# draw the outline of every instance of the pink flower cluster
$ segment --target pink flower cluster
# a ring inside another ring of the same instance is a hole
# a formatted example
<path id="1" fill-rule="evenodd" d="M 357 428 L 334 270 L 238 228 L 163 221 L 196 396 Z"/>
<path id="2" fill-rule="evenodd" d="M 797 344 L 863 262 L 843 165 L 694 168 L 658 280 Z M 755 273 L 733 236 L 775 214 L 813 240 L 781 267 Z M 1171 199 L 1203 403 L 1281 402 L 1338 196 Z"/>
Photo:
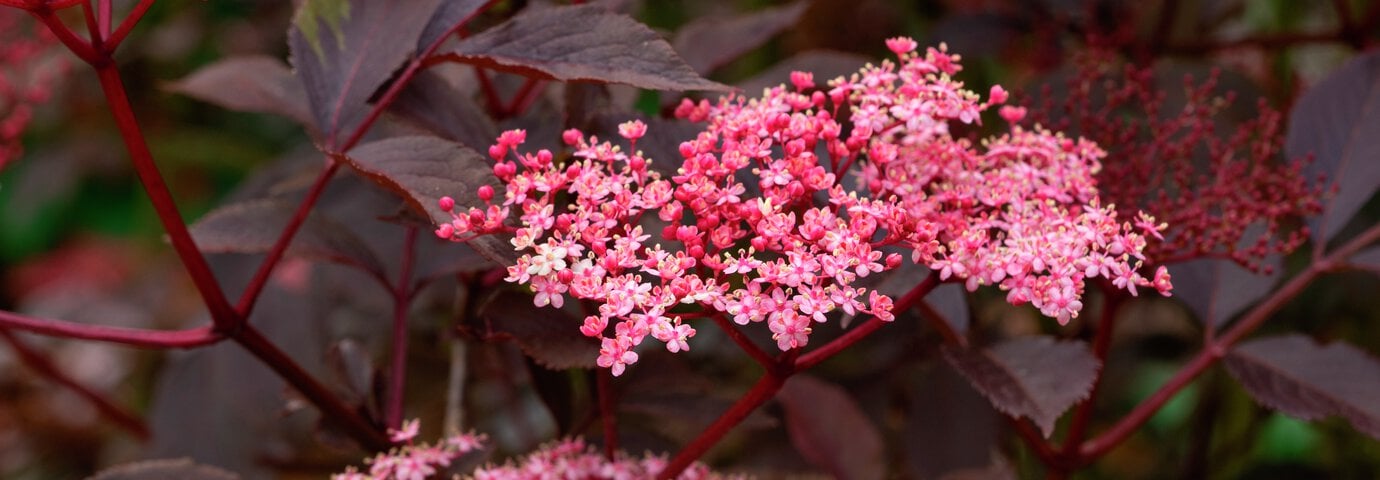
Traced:
<path id="1" fill-rule="evenodd" d="M 0 8 L 0 169 L 22 154 L 21 136 L 33 117 L 33 107 L 44 102 L 49 98 L 54 80 L 66 72 L 67 64 L 59 57 L 49 58 L 58 42 L 44 29 L 35 29 L 28 25 L 33 23 L 26 13 L 16 9 Z"/>
<path id="2" fill-rule="evenodd" d="M 573 480 L 599 479 L 614 480 L 639 480 L 653 478 L 664 468 L 667 462 L 664 456 L 646 454 L 640 458 L 620 454 L 610 460 L 577 437 L 548 444 L 523 458 L 508 464 L 477 469 L 470 478 L 477 480 L 526 480 L 530 479 Z M 695 463 L 676 477 L 682 480 L 732 478 L 713 473 L 703 464 Z"/>
<path id="3" fill-rule="evenodd" d="M 674 309 L 698 307 L 741 324 L 766 322 L 781 351 L 805 347 L 814 326 L 840 314 L 867 314 L 890 321 L 892 298 L 854 285 L 860 278 L 900 266 L 903 256 L 882 252 L 887 246 L 909 248 L 912 260 L 975 287 L 992 283 L 1007 291 L 1011 303 L 1029 303 L 1062 323 L 1079 313 L 1086 280 L 1099 276 L 1135 295 L 1139 286 L 1170 293 L 1169 275 L 1161 268 L 1151 279 L 1140 274 L 1148 236 L 1158 238 L 1161 226 L 1142 212 L 1134 222 L 1119 222 L 1114 208 L 1099 205 L 1095 178 L 1103 152 L 1090 142 L 1071 140 L 1041 129 L 1012 131 L 977 146 L 950 133 L 951 124 L 978 124 L 984 111 L 1007 100 L 1007 91 L 994 86 L 986 103 L 950 76 L 959 71 L 959 58 L 940 47 L 918 56 L 914 40 L 900 38 L 887 41 L 901 63 L 886 61 L 818 89 L 811 73 L 793 72 L 791 86 L 770 88 L 759 98 L 727 97 L 716 103 L 683 101 L 675 115 L 706 124 L 704 132 L 680 146 L 681 162 L 674 175 L 665 180 L 635 146 L 648 127 L 634 120 L 618 130 L 634 147 L 629 151 L 571 129 L 562 138 L 575 151 L 565 160 L 548 151 L 520 152 L 524 131 L 506 131 L 489 152 L 496 162 L 492 171 L 507 187 L 500 202 L 487 185 L 476 192 L 482 206 L 458 213 L 453 199 L 443 198 L 440 205 L 454 220 L 437 228 L 439 237 L 460 241 L 495 232 L 514 232 L 513 247 L 522 255 L 508 270 L 508 281 L 530 285 L 537 305 L 561 307 L 567 294 L 591 305 L 581 332 L 603 340 L 598 363 L 618 374 L 638 359 L 635 349 L 649 335 L 674 352 L 687 350 L 695 332 Z M 1005 107 L 1001 114 L 1009 121 L 1019 121 L 1024 111 Z M 521 210 L 516 228 L 507 226 L 511 209 Z M 652 231 L 667 243 L 649 241 Z"/>
<path id="4" fill-rule="evenodd" d="M 470 433 L 453 435 L 434 444 L 416 444 L 412 443 L 419 430 L 419 420 L 404 421 L 402 429 L 391 431 L 391 440 L 398 443 L 406 442 L 406 445 L 385 453 L 381 453 L 368 460 L 370 467 L 367 472 L 360 472 L 354 467 L 348 467 L 344 473 L 333 475 L 331 480 L 424 480 L 436 474 L 438 470 L 449 466 L 454 459 L 464 454 L 480 449 L 485 438 L 481 435 Z"/>

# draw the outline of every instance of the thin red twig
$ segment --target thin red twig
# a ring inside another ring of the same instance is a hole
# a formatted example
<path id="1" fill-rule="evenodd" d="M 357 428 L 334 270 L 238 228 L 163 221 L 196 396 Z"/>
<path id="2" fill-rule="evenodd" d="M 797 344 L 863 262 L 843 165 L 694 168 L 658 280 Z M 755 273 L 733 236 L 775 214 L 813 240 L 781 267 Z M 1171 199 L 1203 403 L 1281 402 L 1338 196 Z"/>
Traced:
<path id="1" fill-rule="evenodd" d="M 155 0 L 141 0 L 125 18 L 112 34 L 109 35 L 105 44 L 106 52 L 113 52 L 139 22 L 147 11 L 153 4 Z"/>
<path id="2" fill-rule="evenodd" d="M 596 376 L 597 399 L 604 436 L 603 444 L 606 460 L 613 461 L 618 448 L 619 440 L 617 425 L 617 418 L 611 373 L 606 369 L 598 369 Z"/>
<path id="3" fill-rule="evenodd" d="M 76 339 L 110 342 L 136 347 L 157 349 L 174 348 L 192 348 L 219 342 L 225 338 L 216 332 L 211 325 L 180 331 L 163 331 L 105 326 L 26 316 L 6 311 L 0 311 L 0 326 L 51 336 Z"/>
<path id="4" fill-rule="evenodd" d="M 775 396 L 784 383 L 786 377 L 779 374 L 773 370 L 767 370 L 750 390 L 672 459 L 657 477 L 664 480 L 674 478 L 692 463 L 702 456 L 725 435 L 755 410 Z"/>
<path id="5" fill-rule="evenodd" d="M 873 316 L 866 321 L 850 330 L 839 337 L 817 349 L 801 355 L 795 363 L 795 370 L 799 371 L 813 367 L 866 337 L 888 323 Z M 892 312 L 899 312 L 904 311 L 912 307 L 941 283 L 936 274 L 933 273 L 894 303 Z"/>
<path id="6" fill-rule="evenodd" d="M 733 341 L 751 357 L 765 368 L 773 368 L 776 362 L 774 358 L 755 344 L 731 323 L 721 313 L 715 312 L 715 314 L 709 316 L 730 338 Z"/>
<path id="7" fill-rule="evenodd" d="M 292 239 L 303 224 L 329 182 L 340 167 L 340 161 L 330 157 L 327 165 L 314 181 L 287 224 L 245 288 L 239 299 L 235 309 L 242 319 L 248 319 L 252 313 L 257 300 L 276 266 L 284 255 Z"/>
<path id="8" fill-rule="evenodd" d="M 393 445 L 384 434 L 382 429 L 367 420 L 355 409 L 342 402 L 340 398 L 319 382 L 303 369 L 290 357 L 265 337 L 254 326 L 245 324 L 233 339 L 285 380 L 322 411 L 324 417 L 338 424 L 344 431 L 361 444 L 364 448 L 375 451 L 387 450 Z"/>
<path id="9" fill-rule="evenodd" d="M 1080 444 L 1084 439 L 1091 417 L 1095 400 L 1105 376 L 1106 360 L 1108 356 L 1116 317 L 1119 309 L 1127 298 L 1122 290 L 1106 289 L 1106 300 L 1097 325 L 1093 343 L 1093 352 L 1102 367 L 1094 378 L 1092 387 L 1088 395 L 1076 408 L 1063 444 L 1062 454 L 1067 456 L 1076 454 Z"/>
<path id="10" fill-rule="evenodd" d="M 4 340 L 15 352 L 23 362 L 36 372 L 58 384 L 67 388 L 93 405 L 99 413 L 118 426 L 128 431 L 141 440 L 147 440 L 150 436 L 150 431 L 142 418 L 121 406 L 117 405 L 107 397 L 68 375 L 60 369 L 45 355 L 29 346 L 7 329 L 0 328 L 0 340 Z"/>
<path id="11" fill-rule="evenodd" d="M 1316 278 L 1345 264 L 1347 258 L 1374 242 L 1380 239 L 1380 223 L 1312 264 L 1275 291 L 1273 295 L 1253 308 L 1213 343 L 1204 346 L 1203 350 L 1158 390 L 1144 400 L 1112 427 L 1098 436 L 1084 443 L 1077 451 L 1078 455 L 1073 460 L 1081 464 L 1105 454 L 1133 433 L 1179 392 L 1220 359 L 1225 356 L 1231 346 L 1263 324 L 1270 316 L 1298 295 Z"/>
<path id="12" fill-rule="evenodd" d="M 407 361 L 408 335 L 407 320 L 413 292 L 408 288 L 411 278 L 418 228 L 414 226 L 406 227 L 398 282 L 393 288 L 394 303 L 393 320 L 393 339 L 390 377 L 385 418 L 388 427 L 396 429 L 400 427 L 402 422 Z"/>

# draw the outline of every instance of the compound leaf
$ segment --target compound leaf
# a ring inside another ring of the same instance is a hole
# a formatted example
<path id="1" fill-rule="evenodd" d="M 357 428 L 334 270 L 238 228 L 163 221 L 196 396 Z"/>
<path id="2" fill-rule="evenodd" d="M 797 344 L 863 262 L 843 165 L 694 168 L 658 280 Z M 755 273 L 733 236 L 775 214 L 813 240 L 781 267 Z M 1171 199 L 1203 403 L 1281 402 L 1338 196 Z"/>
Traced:
<path id="1" fill-rule="evenodd" d="M 525 11 L 507 22 L 462 41 L 449 56 L 458 61 L 527 76 L 565 81 L 584 81 L 625 84 L 648 89 L 680 91 L 689 90 L 728 90 L 726 86 L 703 78 L 681 59 L 667 42 L 646 26 L 625 15 L 613 13 L 595 5 L 578 5 Z"/>

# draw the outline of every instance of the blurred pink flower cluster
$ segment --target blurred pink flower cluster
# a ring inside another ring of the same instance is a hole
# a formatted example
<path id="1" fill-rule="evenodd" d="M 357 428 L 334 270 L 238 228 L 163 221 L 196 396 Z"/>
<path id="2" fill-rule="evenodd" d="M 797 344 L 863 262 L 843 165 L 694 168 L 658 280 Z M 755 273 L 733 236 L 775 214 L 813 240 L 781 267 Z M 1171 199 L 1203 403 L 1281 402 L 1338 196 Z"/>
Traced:
<path id="1" fill-rule="evenodd" d="M 573 438 L 550 443 L 521 458 L 503 465 L 479 468 L 469 478 L 476 480 L 515 480 L 538 479 L 565 480 L 604 479 L 611 480 L 636 480 L 654 478 L 667 464 L 665 456 L 646 454 L 639 458 L 620 453 L 609 459 L 579 438 Z M 711 472 L 704 464 L 695 463 L 680 474 L 676 479 L 687 480 L 731 478 Z"/>
<path id="2" fill-rule="evenodd" d="M 902 265 L 904 255 L 883 253 L 887 246 L 911 251 L 911 260 L 939 272 L 943 279 L 963 280 L 969 289 L 996 284 L 1014 305 L 1028 303 L 1064 323 L 1079 313 L 1086 282 L 1098 276 L 1135 295 L 1144 286 L 1168 295 L 1172 286 L 1163 267 L 1146 278 L 1144 248 L 1165 227 L 1143 212 L 1132 221 L 1119 221 L 1115 207 L 1099 203 L 1096 178 L 1103 152 L 1096 145 L 1043 130 L 1012 127 L 1008 133 L 975 144 L 950 132 L 955 124 L 979 124 L 983 112 L 1008 100 L 1006 90 L 994 86 L 986 102 L 951 77 L 960 70 L 959 57 L 939 48 L 917 53 L 915 41 L 899 37 L 886 43 L 899 56 L 817 89 L 811 73 L 793 72 L 790 87 L 778 86 L 753 99 L 732 95 L 716 102 L 683 100 L 675 115 L 707 126 L 696 138 L 680 145 L 680 166 L 666 180 L 635 147 L 648 128 L 638 120 L 622 125 L 618 132 L 633 145 L 629 151 L 571 129 L 563 137 L 574 153 L 563 159 L 548 151 L 522 153 L 525 131 L 506 131 L 489 151 L 495 176 L 507 187 L 500 199 L 490 186 L 478 189 L 476 205 L 461 213 L 451 197 L 440 202 L 454 220 L 439 227 L 436 234 L 459 242 L 488 233 L 511 232 L 519 259 L 508 270 L 508 281 L 530 285 L 537 305 L 561 307 L 567 294 L 593 307 L 580 330 L 603 341 L 598 363 L 617 375 L 638 359 L 635 348 L 651 335 L 673 352 L 687 350 L 695 330 L 676 309 L 697 307 L 741 324 L 765 322 L 782 351 L 807 346 L 813 326 L 835 316 L 865 314 L 891 321 L 892 298 L 854 284 L 861 278 Z M 1000 113 L 1009 123 L 1021 120 L 1024 110 L 1005 106 Z M 509 226 L 511 210 L 518 210 L 517 227 Z"/>
<path id="3" fill-rule="evenodd" d="M 18 9 L 0 8 L 0 170 L 23 153 L 21 138 L 32 119 L 34 106 L 46 102 L 50 95 L 53 81 L 66 72 L 67 65 L 61 56 L 50 55 L 58 43 L 46 29 L 33 28 L 26 13 Z"/>
<path id="4" fill-rule="evenodd" d="M 360 472 L 354 467 L 348 467 L 344 473 L 333 475 L 331 480 L 424 480 L 433 476 L 440 470 L 449 466 L 453 460 L 463 455 L 480 449 L 486 437 L 475 433 L 456 434 L 435 443 L 412 443 L 420 428 L 420 422 L 414 419 L 404 423 L 401 429 L 391 431 L 390 440 L 396 443 L 405 443 L 405 445 L 377 455 L 366 461 L 370 465 L 367 472 Z"/>

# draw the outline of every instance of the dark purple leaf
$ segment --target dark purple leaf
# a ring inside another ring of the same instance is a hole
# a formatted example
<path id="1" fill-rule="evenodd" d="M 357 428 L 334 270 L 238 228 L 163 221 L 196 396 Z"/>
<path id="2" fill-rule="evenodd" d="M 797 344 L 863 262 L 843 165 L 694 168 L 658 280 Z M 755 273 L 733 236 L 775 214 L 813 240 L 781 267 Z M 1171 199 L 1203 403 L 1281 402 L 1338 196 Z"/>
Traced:
<path id="1" fill-rule="evenodd" d="M 436 224 L 446 223 L 452 220 L 451 215 L 439 209 L 438 202 L 443 195 L 455 198 L 457 211 L 470 206 L 483 207 L 475 192 L 482 185 L 490 185 L 500 192 L 502 187 L 493 176 L 489 160 L 473 150 L 462 145 L 436 137 L 411 136 L 392 138 L 368 143 L 351 150 L 347 158 L 349 165 L 371 180 L 401 195 L 413 209 L 424 214 Z M 476 251 L 500 265 L 508 265 L 517 259 L 513 250 L 505 241 L 487 235 L 468 242 Z"/>
<path id="2" fill-rule="evenodd" d="M 1321 345 L 1306 337 L 1297 334 L 1253 340 L 1239 345 L 1227 356 L 1225 362 L 1229 371 L 1260 404 L 1308 421 L 1335 415 L 1346 419 L 1358 430 L 1375 438 L 1380 438 L 1380 361 L 1365 352 L 1343 342 Z"/>
<path id="3" fill-rule="evenodd" d="M 492 3 L 492 0 L 442 0 L 426 25 L 418 39 L 416 51 L 419 56 L 433 43 L 440 39 L 445 33 L 458 24 L 465 23 L 482 12 L 482 8 L 486 5 Z"/>
<path id="4" fill-rule="evenodd" d="M 419 36 L 437 8 L 439 0 L 305 0 L 298 8 L 288 37 L 292 64 L 303 84 L 318 128 L 327 138 L 329 147 L 333 147 L 361 123 L 367 112 L 369 98 L 414 51 Z"/>
<path id="5" fill-rule="evenodd" d="M 787 428 L 793 446 L 810 463 L 841 479 L 864 479 L 883 478 L 885 471 L 883 441 L 881 435 L 847 391 L 840 387 L 807 375 L 796 375 L 787 381 L 775 399 L 783 406 Z"/>
<path id="6" fill-rule="evenodd" d="M 690 22 L 677 31 L 672 43 L 673 47 L 695 71 L 705 75 L 755 49 L 778 34 L 795 25 L 810 3 L 806 0 L 801 0 L 791 4 L 765 9 L 731 18 L 703 17 Z"/>
<path id="7" fill-rule="evenodd" d="M 509 291 L 499 293 L 481 307 L 479 314 L 493 330 L 493 334 L 510 336 L 526 354 L 538 363 L 550 369 L 561 370 L 572 368 L 592 368 L 596 366 L 595 361 L 599 354 L 599 342 L 592 338 L 584 336 L 580 331 L 581 321 L 559 309 L 547 307 L 535 307 L 531 297 Z"/>
<path id="8" fill-rule="evenodd" d="M 296 206 L 286 201 L 278 200 L 253 200 L 221 207 L 209 213 L 191 226 L 191 232 L 198 246 L 202 251 L 214 253 L 267 253 L 276 242 L 282 230 L 293 216 Z M 312 212 L 307 218 L 288 249 L 288 254 L 314 260 L 334 262 L 358 267 L 382 278 L 384 270 L 382 264 L 371 250 L 350 230 L 343 225 L 317 212 Z"/>
<path id="9" fill-rule="evenodd" d="M 1061 342 L 1047 336 L 1033 336 L 1009 340 L 990 348 L 977 348 L 963 349 L 944 347 L 944 357 L 963 375 L 999 410 L 1014 417 L 1024 416 L 1034 421 L 1047 437 L 1052 434 L 1057 420 L 1069 408 L 1087 396 L 1101 366 L 1083 342 Z"/>
<path id="10" fill-rule="evenodd" d="M 225 59 L 200 69 L 190 75 L 167 86 L 170 91 L 176 92 L 232 110 L 283 115 L 307 126 L 313 125 L 312 115 L 301 83 L 280 60 L 265 56 L 252 55 Z"/>
<path id="11" fill-rule="evenodd" d="M 854 72 L 872 60 L 870 58 L 854 54 L 821 50 L 814 50 L 801 53 L 775 64 L 764 71 L 737 84 L 747 95 L 758 95 L 766 88 L 788 83 L 792 71 L 812 72 L 817 86 L 825 86 L 828 80 Z"/>
<path id="12" fill-rule="evenodd" d="M 583 81 L 626 84 L 642 88 L 661 90 L 728 90 L 726 86 L 702 78 L 676 54 L 669 44 L 649 28 L 625 15 L 613 13 L 592 4 L 525 11 L 509 21 L 461 42 L 451 54 L 458 61 L 528 76 L 566 81 Z"/>
<path id="13" fill-rule="evenodd" d="M 1174 283 L 1173 296 L 1179 298 L 1208 328 L 1219 328 L 1245 308 L 1253 304 L 1271 291 L 1283 272 L 1282 255 L 1272 254 L 1261 260 L 1261 265 L 1273 268 L 1270 275 L 1254 273 L 1229 260 L 1203 258 L 1175 264 L 1168 266 Z"/>
<path id="14" fill-rule="evenodd" d="M 477 150 L 487 149 L 498 135 L 497 127 L 472 99 L 463 94 L 442 76 L 430 70 L 420 73 L 411 81 L 389 108 L 389 112 L 396 115 L 405 121 L 434 135 L 463 144 Z"/>
<path id="15" fill-rule="evenodd" d="M 1327 200 L 1322 215 L 1308 219 L 1314 243 L 1321 245 L 1331 240 L 1360 209 L 1380 186 L 1380 142 L 1375 141 L 1380 135 L 1380 52 L 1369 52 L 1358 56 L 1300 96 L 1290 115 L 1285 150 L 1290 157 L 1315 156 L 1315 160 L 1306 170 L 1310 175 L 1323 174 L 1338 187 L 1337 195 Z"/>
<path id="16" fill-rule="evenodd" d="M 114 466 L 103 470 L 92 476 L 87 480 L 238 480 L 240 476 L 222 469 L 210 466 L 197 464 L 190 459 L 177 459 L 155 460 L 141 461 Z"/>

